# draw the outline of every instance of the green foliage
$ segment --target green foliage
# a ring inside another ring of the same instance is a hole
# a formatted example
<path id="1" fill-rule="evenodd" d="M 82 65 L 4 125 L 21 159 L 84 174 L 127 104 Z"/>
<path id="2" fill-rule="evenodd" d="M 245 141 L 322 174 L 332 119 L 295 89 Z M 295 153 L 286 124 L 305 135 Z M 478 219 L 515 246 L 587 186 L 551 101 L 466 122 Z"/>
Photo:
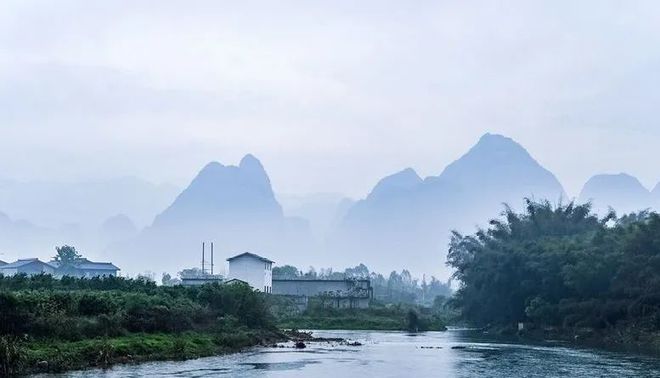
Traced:
<path id="1" fill-rule="evenodd" d="M 220 332 L 192 331 L 175 334 L 133 334 L 112 338 L 87 339 L 78 341 L 52 340 L 36 341 L 23 346 L 23 371 L 34 372 L 50 372 L 57 373 L 75 369 L 80 369 L 90 367 L 106 367 L 116 363 L 123 363 L 160 360 L 178 360 L 213 355 L 230 351 L 235 351 L 241 348 L 254 345 L 265 339 L 273 338 L 273 334 L 260 330 L 253 330 L 238 328 L 225 333 Z M 46 362 L 42 367 L 40 362 Z"/>
<path id="2" fill-rule="evenodd" d="M 116 356 L 129 355 L 152 355 L 171 356 L 178 351 L 181 359 L 202 350 L 228 350 L 255 342 L 253 335 L 255 330 L 273 331 L 274 326 L 263 295 L 243 284 L 227 285 L 212 284 L 196 287 L 158 287 L 153 282 L 112 277 L 85 279 L 66 277 L 59 279 L 44 275 L 30 277 L 18 275 L 11 277 L 0 277 L 0 330 L 2 359 L 0 367 L 15 368 L 17 359 L 7 346 L 25 335 L 29 338 L 28 346 L 33 351 L 29 368 L 34 370 L 34 364 L 39 361 L 34 349 L 46 354 L 50 372 L 69 370 L 71 361 L 75 361 L 75 367 L 85 363 L 95 366 L 104 366 L 116 360 Z M 205 347 L 196 348 L 189 343 L 172 345 L 169 338 L 167 349 L 154 343 L 138 344 L 127 347 L 111 341 L 135 335 L 182 335 L 191 332 L 203 332 L 211 335 L 200 342 L 207 343 Z M 52 349 L 60 345 L 72 346 L 74 350 Z M 103 344 L 92 340 L 107 340 Z M 221 336 L 225 341 L 212 339 Z"/>
<path id="3" fill-rule="evenodd" d="M 59 263 L 59 270 L 67 274 L 71 273 L 75 266 L 75 262 L 82 257 L 80 253 L 72 246 L 65 245 L 60 247 L 56 247 L 56 255 L 52 258 Z"/>
<path id="4" fill-rule="evenodd" d="M 403 304 L 393 305 L 386 305 L 375 303 L 371 307 L 362 309 L 338 309 L 325 306 L 319 301 L 310 298 L 310 304 L 307 310 L 301 314 L 283 317 L 278 319 L 278 324 L 281 328 L 294 329 L 326 329 L 361 330 L 442 331 L 446 329 L 447 317 L 444 308 L 435 309 Z M 411 311 L 416 317 L 414 328 L 410 327 L 410 315 Z"/>
<path id="5" fill-rule="evenodd" d="M 77 340 L 102 336 L 142 332 L 150 333 L 163 332 L 179 332 L 210 327 L 221 317 L 230 316 L 240 320 L 240 325 L 252 328 L 268 328 L 272 323 L 263 295 L 255 292 L 247 285 L 226 285 L 211 284 L 198 287 L 158 287 L 149 282 L 120 279 L 115 277 L 86 280 L 66 277 L 60 280 L 45 276 L 25 277 L 0 277 L 0 305 L 3 309 L 0 313 L 0 334 L 20 335 L 25 334 L 38 338 L 51 337 L 68 340 Z"/>
<path id="6" fill-rule="evenodd" d="M 24 342 L 16 336 L 4 335 L 0 337 L 0 376 L 5 377 L 15 375 L 20 372 L 23 366 L 25 358 L 25 351 Z"/>
<path id="7" fill-rule="evenodd" d="M 408 331 L 413 332 L 418 332 L 420 329 L 421 324 L 420 323 L 419 317 L 416 312 L 412 309 L 409 309 L 406 318 L 407 318 L 407 322 L 406 327 Z"/>
<path id="8" fill-rule="evenodd" d="M 289 265 L 285 265 L 283 266 L 277 266 L 272 269 L 273 278 L 280 279 L 295 279 L 299 278 L 302 274 L 298 270 L 296 267 Z"/>
<path id="9" fill-rule="evenodd" d="M 561 327 L 587 327 L 603 329 L 619 326 L 638 326 L 654 330 L 660 329 L 660 218 L 658 214 L 645 212 L 626 216 L 617 220 L 613 213 L 601 219 L 591 213 L 589 205 L 570 204 L 553 206 L 546 202 L 539 203 L 528 200 L 525 212 L 519 215 L 507 207 L 502 220 L 491 220 L 489 228 L 468 236 L 454 232 L 448 255 L 448 264 L 455 269 L 454 277 L 463 284 L 451 302 L 459 309 L 466 320 L 478 325 L 510 325 L 519 322 L 530 322 L 537 325 Z"/>

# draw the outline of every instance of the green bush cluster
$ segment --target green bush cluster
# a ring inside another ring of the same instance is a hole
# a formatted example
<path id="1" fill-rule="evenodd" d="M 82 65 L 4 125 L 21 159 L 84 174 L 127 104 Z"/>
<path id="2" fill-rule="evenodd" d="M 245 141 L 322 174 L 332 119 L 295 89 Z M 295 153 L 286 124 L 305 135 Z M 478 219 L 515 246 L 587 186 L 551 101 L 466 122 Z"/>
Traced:
<path id="1" fill-rule="evenodd" d="M 391 305 L 385 305 L 375 302 L 368 308 L 341 309 L 324 306 L 321 302 L 311 298 L 307 309 L 301 314 L 279 318 L 278 323 L 282 328 L 311 329 L 376 330 L 430 331 L 441 331 L 446 329 L 446 318 L 443 308 L 429 308 L 420 306 L 403 304 Z"/>
<path id="2" fill-rule="evenodd" d="M 66 278 L 58 280 L 49 276 L 17 277 L 0 277 L 0 331 L 0 335 L 28 335 L 35 339 L 50 338 L 72 341 L 100 337 L 112 337 L 134 333 L 173 333 L 214 327 L 225 317 L 235 318 L 237 327 L 262 328 L 271 326 L 270 316 L 262 295 L 253 291 L 246 285 L 224 285 L 212 284 L 199 287 L 159 287 L 147 282 L 115 278 L 87 280 Z"/>
<path id="3" fill-rule="evenodd" d="M 0 377 L 24 371 L 62 371 L 90 366 L 106 366 L 116 362 L 161 359 L 181 359 L 234 350 L 261 342 L 265 338 L 277 336 L 264 296 L 244 284 L 225 285 L 211 284 L 194 287 L 164 287 L 145 280 L 114 277 L 83 279 L 67 277 L 58 280 L 48 275 L 4 277 L 0 275 Z"/>

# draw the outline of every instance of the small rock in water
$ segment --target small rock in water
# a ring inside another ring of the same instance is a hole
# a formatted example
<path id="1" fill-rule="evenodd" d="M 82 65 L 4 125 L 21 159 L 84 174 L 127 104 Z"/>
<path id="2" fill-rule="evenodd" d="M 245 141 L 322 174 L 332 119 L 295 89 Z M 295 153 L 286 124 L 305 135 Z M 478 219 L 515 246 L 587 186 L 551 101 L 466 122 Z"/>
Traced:
<path id="1" fill-rule="evenodd" d="M 302 341 L 299 341 L 295 343 L 295 348 L 298 349 L 302 349 L 306 348 L 306 344 Z"/>
<path id="2" fill-rule="evenodd" d="M 451 349 L 459 350 L 466 349 L 466 347 L 464 346 L 452 346 Z"/>

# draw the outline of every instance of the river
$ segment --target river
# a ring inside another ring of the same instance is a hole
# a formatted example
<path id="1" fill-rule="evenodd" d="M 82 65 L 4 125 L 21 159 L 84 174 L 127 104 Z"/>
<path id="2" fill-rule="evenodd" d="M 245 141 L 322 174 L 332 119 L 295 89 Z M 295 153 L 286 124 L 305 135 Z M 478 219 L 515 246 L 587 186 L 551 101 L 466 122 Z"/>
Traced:
<path id="1" fill-rule="evenodd" d="M 660 377 L 660 360 L 652 357 L 588 349 L 576 349 L 559 343 L 537 344 L 526 344 L 505 342 L 471 330 L 452 329 L 446 332 L 431 332 L 414 335 L 398 332 L 352 331 L 318 331 L 313 334 L 320 337 L 339 337 L 361 342 L 363 346 L 348 346 L 335 343 L 310 343 L 306 349 L 297 350 L 288 345 L 283 348 L 257 348 L 244 353 L 186 361 L 149 363 L 119 366 L 106 370 L 92 370 L 56 375 L 42 375 L 41 377 L 179 377 L 301 377 L 330 378 L 353 377 L 377 378 L 390 377 L 501 377 Z"/>

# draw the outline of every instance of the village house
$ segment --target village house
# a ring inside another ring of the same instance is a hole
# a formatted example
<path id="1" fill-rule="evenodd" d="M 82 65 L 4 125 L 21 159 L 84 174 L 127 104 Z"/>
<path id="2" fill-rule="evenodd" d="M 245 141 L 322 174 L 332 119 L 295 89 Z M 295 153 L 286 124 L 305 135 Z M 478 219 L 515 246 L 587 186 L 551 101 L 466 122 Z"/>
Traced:
<path id="1" fill-rule="evenodd" d="M 0 266 L 0 274 L 7 276 L 13 276 L 19 274 L 24 274 L 31 276 L 41 274 L 48 274 L 55 275 L 55 267 L 45 262 L 40 261 L 38 258 L 28 258 L 26 259 L 20 259 L 14 262 Z"/>
<path id="2" fill-rule="evenodd" d="M 248 283 L 253 289 L 268 293 L 272 293 L 272 266 L 274 262 L 268 259 L 249 252 L 246 252 L 227 259 L 228 263 L 228 280 L 239 280 Z"/>
<path id="3" fill-rule="evenodd" d="M 84 258 L 78 258 L 73 262 L 72 266 L 65 269 L 60 267 L 60 262 L 54 261 L 50 261 L 49 264 L 55 267 L 55 275 L 61 276 L 65 275 L 80 278 L 89 278 L 107 276 L 117 276 L 117 274 L 120 269 L 110 262 L 94 262 Z"/>
<path id="4" fill-rule="evenodd" d="M 57 277 L 70 276 L 80 278 L 87 278 L 107 276 L 116 276 L 119 269 L 114 264 L 107 262 L 94 262 L 84 258 L 78 259 L 74 262 L 72 266 L 65 268 L 61 267 L 58 261 L 43 262 L 37 258 L 27 258 L 25 259 L 20 259 L 12 263 L 6 264 L 0 264 L 0 274 L 7 276 L 13 276 L 19 274 L 24 274 L 31 276 L 41 274 L 49 274 Z"/>

